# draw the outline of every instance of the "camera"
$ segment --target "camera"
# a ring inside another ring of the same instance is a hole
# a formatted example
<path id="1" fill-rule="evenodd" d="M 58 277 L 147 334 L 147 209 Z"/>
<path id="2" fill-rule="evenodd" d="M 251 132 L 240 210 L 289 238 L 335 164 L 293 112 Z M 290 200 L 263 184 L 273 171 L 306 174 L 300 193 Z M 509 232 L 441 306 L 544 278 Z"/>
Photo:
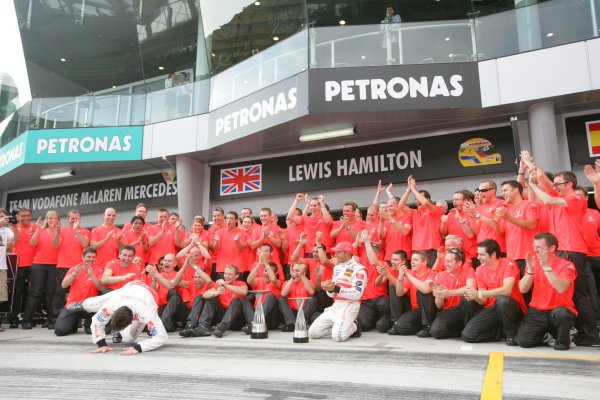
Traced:
<path id="1" fill-rule="evenodd" d="M 10 211 L 9 219 L 8 220 L 9 224 L 14 225 L 16 225 L 18 222 L 17 216 L 18 214 L 21 210 L 19 208 L 15 208 Z"/>

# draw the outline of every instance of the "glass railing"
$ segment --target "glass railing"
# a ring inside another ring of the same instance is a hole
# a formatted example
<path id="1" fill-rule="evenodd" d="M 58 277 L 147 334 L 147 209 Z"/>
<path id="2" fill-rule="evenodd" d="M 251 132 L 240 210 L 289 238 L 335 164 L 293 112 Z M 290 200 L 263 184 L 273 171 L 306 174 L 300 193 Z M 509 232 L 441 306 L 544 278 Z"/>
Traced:
<path id="1" fill-rule="evenodd" d="M 304 30 L 266 49 L 213 77 L 211 81 L 210 100 L 210 109 L 213 110 L 294 75 L 308 68 L 308 30 Z"/>
<path id="2" fill-rule="evenodd" d="M 249 58 L 213 77 L 168 89 L 139 94 L 107 94 L 60 98 L 36 98 L 14 115 L 0 142 L 5 145 L 11 138 L 29 129 L 42 129 L 107 126 L 142 125 L 206 113 L 230 103 L 309 68 L 330 68 L 408 64 L 480 61 L 597 37 L 600 0 L 555 0 L 479 18 L 475 16 L 462 20 L 405 23 L 384 25 L 343 26 L 306 29 Z"/>

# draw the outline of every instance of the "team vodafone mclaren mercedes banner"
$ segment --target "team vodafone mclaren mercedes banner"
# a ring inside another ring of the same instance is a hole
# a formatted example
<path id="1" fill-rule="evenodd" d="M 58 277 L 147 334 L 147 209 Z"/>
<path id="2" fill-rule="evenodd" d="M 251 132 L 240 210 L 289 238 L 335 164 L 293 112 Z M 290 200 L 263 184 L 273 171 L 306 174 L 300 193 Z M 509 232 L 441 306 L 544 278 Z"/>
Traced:
<path id="1" fill-rule="evenodd" d="M 481 98 L 477 63 L 448 63 L 446 64 L 429 64 L 377 67 L 320 69 L 311 69 L 309 77 L 309 113 L 349 112 L 457 108 L 481 108 Z"/>
<path id="2" fill-rule="evenodd" d="M 110 206 L 116 209 L 134 209 L 138 203 L 143 202 L 149 207 L 161 207 L 177 205 L 177 182 L 168 185 L 160 174 L 154 174 L 135 177 L 53 188 L 23 192 L 9 193 L 7 199 L 6 208 L 10 210 L 25 207 L 30 208 L 33 212 L 34 217 L 42 216 L 45 211 L 56 210 L 60 215 L 64 215 L 72 209 L 76 209 L 83 214 L 96 213 L 101 213 Z"/>
<path id="3" fill-rule="evenodd" d="M 211 167 L 211 199 L 218 200 L 230 198 L 259 196 L 374 185 L 381 179 L 385 182 L 404 182 L 410 174 L 418 180 L 427 180 L 513 171 L 515 158 L 511 127 L 507 126 L 411 140 L 388 142 L 379 144 L 328 151 L 214 166 Z"/>

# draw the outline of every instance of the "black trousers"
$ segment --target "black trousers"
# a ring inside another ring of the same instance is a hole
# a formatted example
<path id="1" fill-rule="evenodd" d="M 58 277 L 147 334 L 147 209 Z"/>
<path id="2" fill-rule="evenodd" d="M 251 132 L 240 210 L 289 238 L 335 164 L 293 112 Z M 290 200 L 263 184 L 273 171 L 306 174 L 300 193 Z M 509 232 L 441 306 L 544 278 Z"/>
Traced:
<path id="1" fill-rule="evenodd" d="M 600 257 L 594 257 L 586 256 L 586 273 L 588 276 L 588 282 L 590 295 L 592 302 L 592 307 L 593 307 L 596 325 L 600 325 L 600 297 L 599 293 L 600 267 Z"/>
<path id="2" fill-rule="evenodd" d="M 77 312 L 71 312 L 63 308 L 60 312 L 56 320 L 55 325 L 55 329 L 54 331 L 57 336 L 65 336 L 77 332 L 79 320 L 83 317 L 85 319 L 84 326 L 89 328 L 91 325 L 91 320 L 94 314 L 83 311 Z"/>
<path id="3" fill-rule="evenodd" d="M 52 319 L 53 312 L 52 309 L 55 287 L 56 266 L 53 264 L 33 264 L 30 268 L 30 284 L 23 321 L 31 323 L 33 318 L 33 315 L 40 303 L 42 295 L 45 289 L 46 295 L 47 319 Z"/>
<path id="4" fill-rule="evenodd" d="M 13 288 L 14 298 L 12 307 L 10 313 L 9 318 L 10 322 L 18 320 L 18 314 L 24 311 L 26 303 L 27 295 L 27 289 L 29 281 L 30 267 L 19 267 L 17 271 L 17 276 Z"/>
<path id="5" fill-rule="evenodd" d="M 409 296 L 405 296 L 397 297 L 395 285 L 388 287 L 389 300 L 390 304 L 390 319 L 392 323 L 398 320 L 400 316 L 412 309 Z"/>
<path id="6" fill-rule="evenodd" d="M 482 342 L 497 341 L 504 337 L 514 337 L 517 332 L 519 324 L 523 318 L 523 313 L 517 301 L 509 296 L 502 295 L 497 297 L 493 306 L 480 310 L 467 324 L 462 332 L 462 339 L 467 342 Z"/>
<path id="7" fill-rule="evenodd" d="M 192 307 L 188 315 L 186 325 L 186 329 L 192 329 L 198 326 L 199 319 L 201 314 L 204 307 L 205 301 L 201 294 L 195 297 L 193 303 Z"/>
<path id="8" fill-rule="evenodd" d="M 273 329 L 276 328 L 279 322 L 279 316 L 277 304 L 278 300 L 273 293 L 267 293 L 263 294 L 264 300 L 262 305 L 265 321 L 269 329 Z M 242 310 L 246 323 L 250 323 L 253 322 L 255 314 L 254 302 L 254 298 L 245 297 L 241 299 L 242 306 Z"/>
<path id="9" fill-rule="evenodd" d="M 420 331 L 425 326 L 430 326 L 435 318 L 437 309 L 435 305 L 435 301 L 432 293 L 424 294 L 420 292 L 417 292 L 418 307 L 407 311 L 400 316 L 393 328 L 399 335 L 413 335 Z M 407 293 L 404 297 L 409 298 Z"/>
<path id="10" fill-rule="evenodd" d="M 556 254 L 568 260 L 574 264 L 577 270 L 577 276 L 574 283 L 574 288 L 573 301 L 578 314 L 575 325 L 578 331 L 579 338 L 576 342 L 583 339 L 595 342 L 599 342 L 599 332 L 595 322 L 595 317 L 589 290 L 588 277 L 592 275 L 591 270 L 586 271 L 587 267 L 586 259 L 587 257 L 584 253 L 567 251 L 569 252 L 560 251 Z"/>
<path id="11" fill-rule="evenodd" d="M 53 310 L 53 318 L 56 319 L 64 307 L 69 290 L 69 288 L 62 288 L 62 282 L 67 273 L 70 268 L 56 268 L 55 289 L 55 293 L 53 302 L 52 306 Z"/>
<path id="12" fill-rule="evenodd" d="M 481 306 L 474 301 L 468 301 L 462 297 L 459 305 L 449 309 L 441 311 L 437 311 L 435 319 L 431 326 L 430 332 L 433 337 L 437 339 L 442 339 L 452 337 L 460 337 L 463 329 Z"/>
<path id="13" fill-rule="evenodd" d="M 385 296 L 380 296 L 378 297 L 361 301 L 359 313 L 357 318 L 360 322 L 362 330 L 367 331 L 375 328 L 382 333 L 386 333 L 391 328 L 392 324 L 390 320 L 390 304 L 389 299 Z"/>
<path id="14" fill-rule="evenodd" d="M 161 320 L 166 329 L 168 330 L 172 329 L 172 324 L 176 322 L 186 322 L 190 311 L 189 304 L 183 301 L 176 289 L 172 288 L 173 289 L 169 289 L 167 296 L 167 301 L 168 301 L 161 314 Z"/>
<path id="15" fill-rule="evenodd" d="M 278 307 L 286 325 L 295 324 L 296 319 L 298 310 L 292 309 L 288 303 L 288 299 L 284 297 L 280 297 L 277 302 L 278 302 Z M 312 297 L 304 302 L 302 307 L 304 315 L 306 321 L 310 321 L 311 317 L 316 310 L 317 304 L 316 298 Z"/>
<path id="16" fill-rule="evenodd" d="M 558 307 L 554 309 L 545 311 L 532 308 L 528 309 L 518 330 L 516 339 L 518 344 L 522 347 L 527 348 L 541 345 L 543 338 L 546 333 L 551 333 L 556 339 L 556 344 L 570 344 L 570 330 L 573 326 L 575 322 L 575 316 L 571 311 L 564 307 Z"/>
<path id="17" fill-rule="evenodd" d="M 224 331 L 228 329 L 239 329 L 244 323 L 242 316 L 242 304 L 240 298 L 234 298 L 227 309 L 222 307 L 217 298 L 212 298 L 205 301 L 204 307 L 199 320 L 199 325 L 206 327 L 211 327 L 215 322 L 219 330 Z"/>
<path id="18" fill-rule="evenodd" d="M 526 268 L 526 260 L 524 259 L 517 259 L 515 261 L 519 268 L 520 279 L 522 279 L 525 274 Z M 531 300 L 532 292 L 532 288 L 530 288 L 530 289 L 527 293 L 523 293 L 523 296 L 526 306 L 528 306 Z M 515 282 L 516 285 L 519 282 Z"/>

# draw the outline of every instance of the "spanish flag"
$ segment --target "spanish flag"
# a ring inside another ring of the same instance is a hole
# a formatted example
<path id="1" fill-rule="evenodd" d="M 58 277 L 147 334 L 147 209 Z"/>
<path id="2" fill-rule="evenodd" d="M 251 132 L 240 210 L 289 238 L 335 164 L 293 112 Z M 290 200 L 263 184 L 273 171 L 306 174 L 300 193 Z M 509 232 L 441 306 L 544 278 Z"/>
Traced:
<path id="1" fill-rule="evenodd" d="M 590 156 L 594 157 L 595 156 L 600 156 L 600 121 L 586 122 L 587 130 L 588 140 L 590 151 Z"/>

